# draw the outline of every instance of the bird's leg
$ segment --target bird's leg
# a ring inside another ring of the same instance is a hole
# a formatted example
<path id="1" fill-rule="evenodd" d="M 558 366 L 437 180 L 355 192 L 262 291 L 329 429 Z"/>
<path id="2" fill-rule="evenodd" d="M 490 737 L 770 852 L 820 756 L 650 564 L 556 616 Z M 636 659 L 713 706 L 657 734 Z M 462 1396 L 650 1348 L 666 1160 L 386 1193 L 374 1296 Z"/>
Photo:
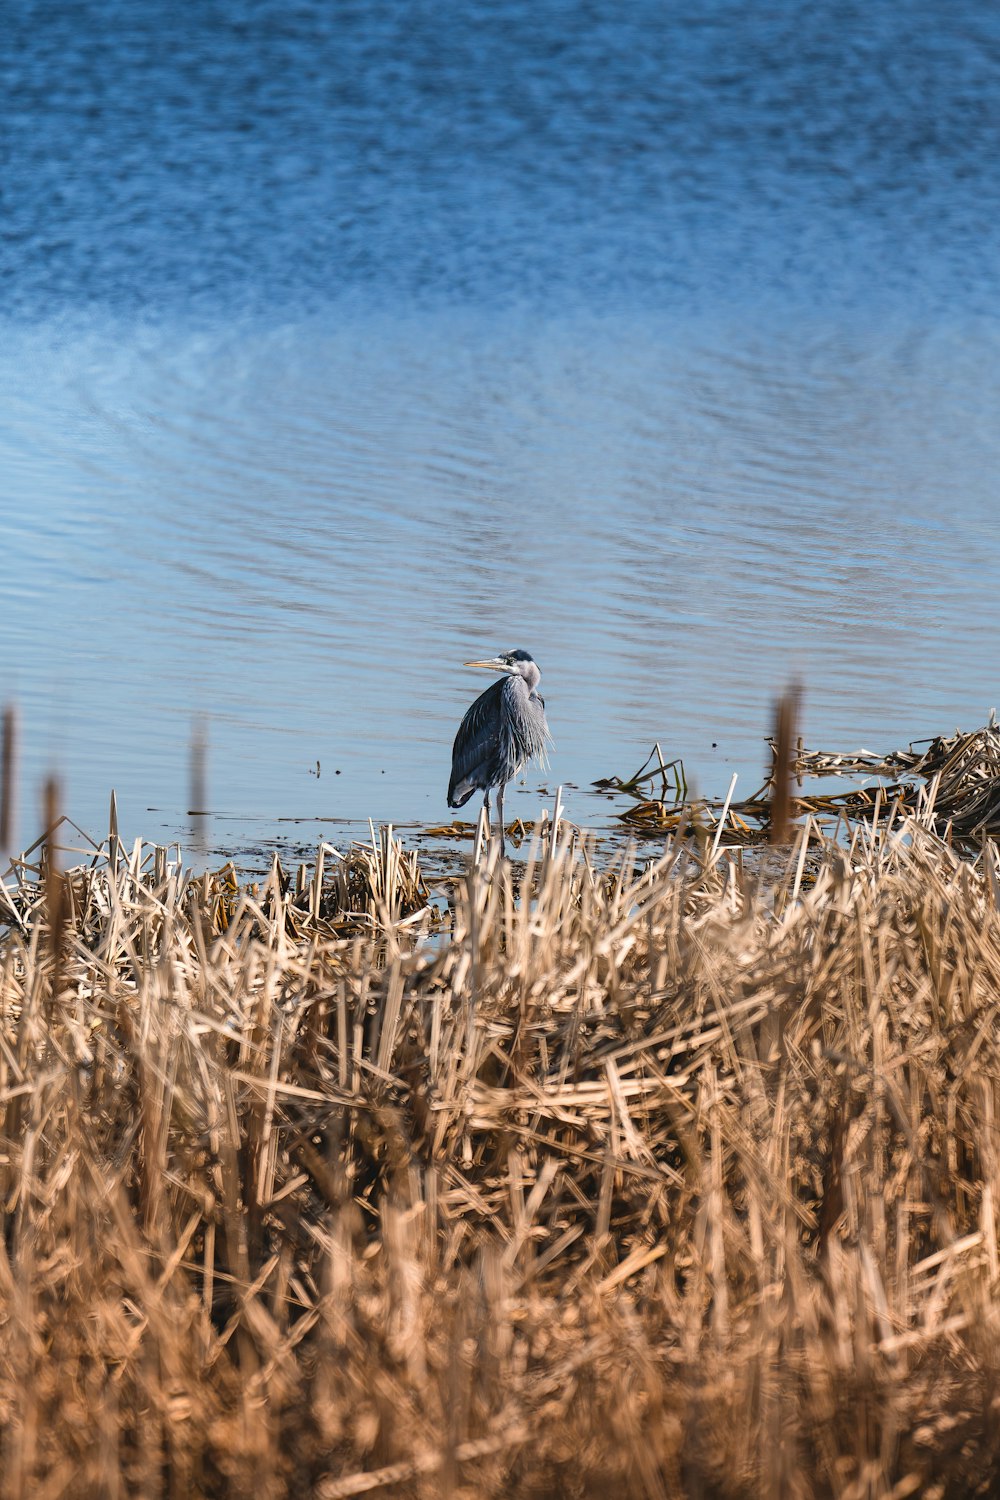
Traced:
<path id="1" fill-rule="evenodd" d="M 505 788 L 504 783 L 501 782 L 498 788 L 498 804 L 500 839 L 500 850 L 501 858 L 505 858 L 505 836 L 504 813 L 504 792 Z"/>
<path id="2" fill-rule="evenodd" d="M 484 797 L 484 806 L 486 815 L 487 831 L 487 839 L 491 842 L 492 836 L 490 796 L 489 789 L 486 789 Z"/>

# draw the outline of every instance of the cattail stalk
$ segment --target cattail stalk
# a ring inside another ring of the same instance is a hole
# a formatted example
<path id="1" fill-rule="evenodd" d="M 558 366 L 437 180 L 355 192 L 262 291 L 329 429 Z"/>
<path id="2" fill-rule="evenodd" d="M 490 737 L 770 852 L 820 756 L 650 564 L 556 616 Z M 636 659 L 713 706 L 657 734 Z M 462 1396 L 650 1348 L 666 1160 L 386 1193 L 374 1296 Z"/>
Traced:
<path id="1" fill-rule="evenodd" d="M 801 687 L 794 683 L 780 698 L 776 707 L 771 792 L 770 843 L 776 846 L 788 843 L 793 810 L 792 782 L 795 771 L 795 753 L 796 728 L 801 700 Z"/>

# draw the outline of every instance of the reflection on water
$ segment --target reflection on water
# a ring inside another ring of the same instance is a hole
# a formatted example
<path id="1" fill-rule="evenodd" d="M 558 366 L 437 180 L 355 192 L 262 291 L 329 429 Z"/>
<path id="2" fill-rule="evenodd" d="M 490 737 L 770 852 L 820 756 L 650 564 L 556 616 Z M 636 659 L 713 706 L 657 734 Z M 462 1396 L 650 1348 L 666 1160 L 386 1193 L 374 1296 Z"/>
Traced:
<path id="1" fill-rule="evenodd" d="M 634 769 L 657 737 L 701 791 L 724 791 L 733 768 L 757 784 L 774 693 L 794 674 L 805 680 L 808 741 L 879 747 L 982 718 L 995 699 L 1000 201 L 999 21 L 977 8 L 706 4 L 688 15 L 657 5 L 462 4 L 444 27 L 438 7 L 229 4 L 169 15 L 154 7 L 48 9 L 16 0 L 0 65 L 0 135 L 7 147 L 3 188 L 0 491 L 2 693 L 24 711 L 22 832 L 31 829 L 44 768 L 59 767 L 74 817 L 99 828 L 116 785 L 124 831 L 190 837 L 192 735 L 206 726 L 205 801 L 233 832 L 281 816 L 440 821 L 456 724 L 480 685 L 462 660 L 518 645 L 538 659 L 554 736 L 551 786 Z M 599 818 L 602 804 L 570 792 L 568 815 Z M 539 806 L 537 773 L 511 815 Z"/>

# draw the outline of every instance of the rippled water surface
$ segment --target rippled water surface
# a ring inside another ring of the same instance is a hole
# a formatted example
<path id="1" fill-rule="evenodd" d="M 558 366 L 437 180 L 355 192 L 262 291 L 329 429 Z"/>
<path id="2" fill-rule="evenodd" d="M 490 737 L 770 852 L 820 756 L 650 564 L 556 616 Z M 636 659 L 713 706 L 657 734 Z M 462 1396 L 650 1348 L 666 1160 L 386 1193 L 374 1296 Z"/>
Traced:
<path id="1" fill-rule="evenodd" d="M 206 726 L 209 804 L 231 843 L 281 817 L 441 821 L 453 729 L 483 679 L 459 665 L 469 657 L 521 645 L 538 658 L 555 741 L 551 770 L 509 800 L 511 814 L 536 811 L 542 785 L 571 784 L 570 814 L 599 822 L 605 806 L 582 790 L 596 776 L 634 769 L 657 737 L 703 791 L 760 782 L 773 693 L 794 673 L 807 683 L 805 735 L 812 744 L 879 747 L 981 719 L 999 698 L 995 641 L 1000 620 L 1000 16 L 982 5 L 730 4 L 370 4 L 13 4 L 0 39 L 0 405 L 0 687 L 22 710 L 21 833 L 33 833 L 42 774 L 59 767 L 76 820 L 99 829 L 114 785 L 127 830 L 161 839 L 186 828 L 192 726 Z"/>

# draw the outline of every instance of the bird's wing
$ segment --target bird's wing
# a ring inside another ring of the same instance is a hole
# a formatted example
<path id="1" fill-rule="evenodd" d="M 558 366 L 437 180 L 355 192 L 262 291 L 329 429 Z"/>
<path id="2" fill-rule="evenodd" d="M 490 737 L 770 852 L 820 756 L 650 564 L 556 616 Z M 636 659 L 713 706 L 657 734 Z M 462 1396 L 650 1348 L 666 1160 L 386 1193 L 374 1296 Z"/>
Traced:
<path id="1" fill-rule="evenodd" d="M 451 804 L 457 788 L 463 801 L 478 787 L 485 788 L 490 785 L 500 749 L 502 695 L 506 679 L 500 679 L 484 691 L 472 704 L 461 721 L 454 743 L 451 779 L 449 784 L 448 799 Z M 467 791 L 461 785 L 471 781 Z"/>

